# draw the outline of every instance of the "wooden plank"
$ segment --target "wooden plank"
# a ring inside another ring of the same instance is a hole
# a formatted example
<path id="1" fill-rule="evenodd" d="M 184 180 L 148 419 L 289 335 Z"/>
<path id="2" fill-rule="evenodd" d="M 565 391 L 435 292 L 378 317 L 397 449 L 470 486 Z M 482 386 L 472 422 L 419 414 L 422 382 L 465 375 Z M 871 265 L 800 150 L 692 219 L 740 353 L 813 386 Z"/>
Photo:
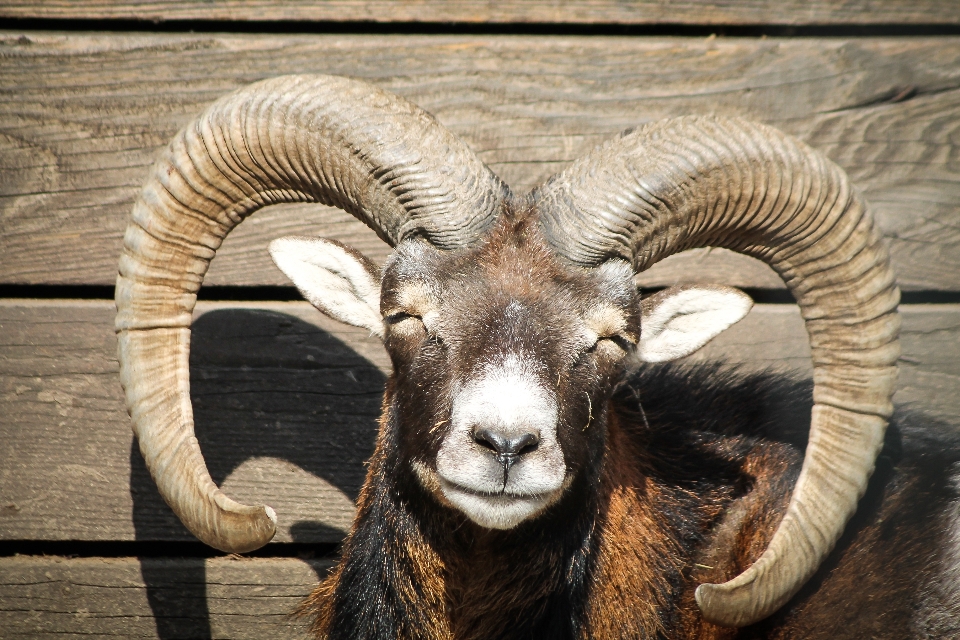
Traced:
<path id="1" fill-rule="evenodd" d="M 611 23 L 642 25 L 660 24 L 735 25 L 923 24 L 928 25 L 955 25 L 960 19 L 960 8 L 950 0 L 879 0 L 840 3 L 823 0 L 690 0 L 669 3 L 653 0 L 581 0 L 573 4 L 556 0 L 514 0 L 510 2 L 450 0 L 406 0 L 395 2 L 384 0 L 287 0 L 275 3 L 264 0 L 177 0 L 173 1 L 131 0 L 120 2 L 97 0 L 78 3 L 68 1 L 6 0 L 0 10 L 0 17 L 64 19 L 116 19 L 154 21 L 184 20 L 370 22 L 555 23 Z"/>
<path id="2" fill-rule="evenodd" d="M 363 332 L 330 321 L 303 303 L 270 303 L 239 305 L 201 303 L 194 331 L 191 372 L 198 435 L 213 476 L 237 500 L 274 505 L 279 517 L 277 542 L 338 542 L 354 516 L 352 502 L 364 478 L 364 461 L 372 450 L 384 374 L 389 366 L 381 345 Z M 156 493 L 133 440 L 118 381 L 112 325 L 113 309 L 109 302 L 0 301 L 0 540 L 192 540 Z M 956 423 L 960 402 L 960 305 L 905 305 L 900 389 L 895 399 Z M 752 370 L 774 367 L 809 374 L 807 339 L 797 309 L 788 305 L 758 305 L 745 320 L 718 338 L 690 362 L 723 359 Z"/>
<path id="3" fill-rule="evenodd" d="M 960 413 L 960 363 L 956 360 L 960 350 L 960 305 L 901 305 L 902 316 L 900 373 L 894 401 L 900 407 L 919 410 L 960 427 L 957 417 Z M 798 307 L 791 305 L 757 305 L 747 317 L 686 360 L 691 363 L 701 363 L 719 360 L 750 369 L 791 370 L 802 376 L 812 377 L 809 345 Z"/>
<path id="4" fill-rule="evenodd" d="M 329 560 L 255 559 L 233 557 L 206 559 L 67 558 L 17 556 L 0 558 L 0 638 L 172 638 L 228 638 L 258 640 L 265 638 L 306 638 L 305 624 L 290 614 L 331 566 Z"/>
<path id="5" fill-rule="evenodd" d="M 530 188 L 617 131 L 643 122 L 688 113 L 738 114 L 765 121 L 801 137 L 845 166 L 870 201 L 889 241 L 901 283 L 906 290 L 960 290 L 960 234 L 955 223 L 960 207 L 960 171 L 953 154 L 960 116 L 960 38 L 808 39 L 735 39 L 477 36 L 289 36 L 190 34 L 61 34 L 8 32 L 0 37 L 0 241 L 0 283 L 112 284 L 121 239 L 133 198 L 159 148 L 187 121 L 218 96 L 257 79 L 290 72 L 346 74 L 367 79 L 419 102 L 470 143 L 483 159 L 520 192 Z M 207 278 L 210 284 L 259 285 L 287 284 L 266 256 L 266 241 L 284 234 L 321 232 L 353 244 L 380 260 L 387 250 L 368 230 L 345 215 L 314 207 L 274 208 L 260 212 L 227 239 Z M 647 287 L 700 279 L 756 287 L 783 286 L 768 268 L 722 251 L 701 252 L 673 259 L 642 276 Z"/>
<path id="6" fill-rule="evenodd" d="M 194 329 L 192 383 L 197 429 L 213 478 L 239 500 L 270 502 L 280 515 L 278 541 L 339 542 L 353 518 L 353 503 L 365 475 L 363 463 L 372 451 L 387 359 L 380 344 L 366 333 L 328 320 L 304 303 L 279 303 L 232 309 L 227 305 L 201 303 Z M 0 447 L 0 539 L 189 540 L 190 536 L 160 499 L 140 457 L 123 404 L 112 328 L 113 304 L 106 302 L 0 302 L 0 404 L 9 411 L 0 412 L 5 441 Z M 51 483 L 36 474 L 42 470 L 58 479 Z"/>

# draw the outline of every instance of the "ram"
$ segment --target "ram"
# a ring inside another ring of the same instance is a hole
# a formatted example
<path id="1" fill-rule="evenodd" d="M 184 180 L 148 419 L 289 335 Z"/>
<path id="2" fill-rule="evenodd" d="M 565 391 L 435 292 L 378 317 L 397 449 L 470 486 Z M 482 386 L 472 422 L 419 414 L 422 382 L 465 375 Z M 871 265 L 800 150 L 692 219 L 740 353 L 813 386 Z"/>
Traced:
<path id="1" fill-rule="evenodd" d="M 223 551 L 246 552 L 270 541 L 277 521 L 271 508 L 240 505 L 221 493 L 207 472 L 193 429 L 188 366 L 191 314 L 205 271 L 226 234 L 256 208 L 279 202 L 317 202 L 342 208 L 372 227 L 395 250 L 382 269 L 348 246 L 318 238 L 283 238 L 270 245 L 276 263 L 320 311 L 380 336 L 392 360 L 375 451 L 339 565 L 302 606 L 321 638 L 507 638 L 944 637 L 960 633 L 959 543 L 954 468 L 957 446 L 905 423 L 887 432 L 899 353 L 899 295 L 882 241 L 861 199 L 840 169 L 807 146 L 768 127 L 731 118 L 683 117 L 622 133 L 525 196 L 514 195 L 462 142 L 417 106 L 362 82 L 333 77 L 289 76 L 259 83 L 220 100 L 179 134 L 153 169 L 126 232 L 116 292 L 121 377 L 141 450 L 164 499 L 196 537 Z M 809 333 L 814 366 L 813 405 L 802 429 L 769 420 L 771 402 L 803 404 L 803 386 L 771 376 L 739 376 L 714 367 L 691 372 L 659 363 L 687 356 L 747 313 L 751 300 L 726 287 L 678 287 L 641 299 L 633 276 L 670 254 L 704 246 L 724 247 L 761 259 L 776 269 L 798 302 Z M 854 526 L 843 532 L 870 484 Z"/>

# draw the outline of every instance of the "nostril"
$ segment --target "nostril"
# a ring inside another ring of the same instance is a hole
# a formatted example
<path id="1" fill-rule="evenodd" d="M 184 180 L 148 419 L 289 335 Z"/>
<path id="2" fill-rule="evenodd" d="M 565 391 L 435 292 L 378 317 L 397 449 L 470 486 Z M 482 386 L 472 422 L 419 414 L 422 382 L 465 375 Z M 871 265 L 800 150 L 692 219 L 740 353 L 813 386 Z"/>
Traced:
<path id="1" fill-rule="evenodd" d="M 473 435 L 475 442 L 481 446 L 488 449 L 497 454 L 503 454 L 508 445 L 508 441 L 500 435 L 489 429 L 475 430 Z"/>
<path id="2" fill-rule="evenodd" d="M 507 437 L 491 429 L 487 428 L 474 431 L 473 438 L 478 444 L 501 456 L 519 456 L 524 455 L 535 450 L 539 443 L 539 435 L 529 432 L 513 437 Z"/>
<path id="3" fill-rule="evenodd" d="M 539 441 L 538 435 L 533 433 L 526 433 L 519 437 L 513 445 L 517 455 L 524 455 L 533 451 L 538 447 Z"/>

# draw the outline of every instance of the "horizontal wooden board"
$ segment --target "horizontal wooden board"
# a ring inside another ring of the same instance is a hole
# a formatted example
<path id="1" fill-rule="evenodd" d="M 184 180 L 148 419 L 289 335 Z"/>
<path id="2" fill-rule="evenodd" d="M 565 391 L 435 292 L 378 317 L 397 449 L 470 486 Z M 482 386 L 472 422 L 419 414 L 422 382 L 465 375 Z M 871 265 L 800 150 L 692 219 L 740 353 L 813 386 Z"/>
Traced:
<path id="1" fill-rule="evenodd" d="M 353 518 L 353 503 L 365 475 L 363 463 L 372 451 L 387 361 L 380 343 L 363 332 L 328 320 L 304 303 L 277 303 L 234 309 L 228 305 L 202 304 L 194 327 L 192 351 L 192 388 L 198 434 L 214 479 L 239 500 L 268 501 L 281 514 L 277 541 L 327 542 L 340 540 Z M 11 411 L 0 412 L 4 441 L 0 446 L 0 539 L 186 540 L 191 538 L 158 496 L 133 439 L 120 388 L 112 323 L 113 305 L 107 302 L 23 303 L 0 302 L 0 404 Z"/>
<path id="2" fill-rule="evenodd" d="M 365 474 L 364 461 L 372 450 L 382 387 L 389 364 L 380 343 L 363 332 L 329 321 L 304 303 L 268 303 L 254 304 L 201 303 L 195 324 L 191 362 L 192 388 L 199 438 L 214 479 L 236 500 L 273 505 L 279 516 L 277 542 L 336 542 L 350 526 L 355 498 Z M 0 301 L 0 540 L 192 540 L 157 494 L 134 443 L 118 380 L 112 321 L 114 310 L 109 302 Z M 903 357 L 897 402 L 910 404 L 956 423 L 960 403 L 960 305 L 904 305 Z M 771 367 L 809 374 L 807 339 L 797 308 L 787 305 L 758 305 L 749 315 L 690 361 L 722 359 L 753 370 Z"/>
<path id="3" fill-rule="evenodd" d="M 731 25 L 924 24 L 952 25 L 960 21 L 960 8 L 950 0 L 872 0 L 856 2 L 832 2 L 825 0 L 691 0 L 670 3 L 654 0 L 580 0 L 574 3 L 555 0 L 514 0 L 510 2 L 450 0 L 285 0 L 278 2 L 263 0 L 130 0 L 124 1 L 96 0 L 79 3 L 68 1 L 6 0 L 0 8 L 0 17 L 67 19 L 118 19 L 154 21 L 176 20 L 434 22 L 494 23 L 582 23 Z"/>
<path id="4" fill-rule="evenodd" d="M 114 279 L 121 238 L 132 202 L 158 149 L 211 100 L 253 80 L 291 72 L 343 74 L 367 79 L 417 101 L 465 139 L 489 165 L 519 191 L 529 189 L 618 130 L 656 119 L 690 113 L 738 114 L 767 122 L 801 137 L 845 167 L 872 204 L 890 246 L 901 283 L 908 290 L 960 290 L 960 165 L 956 160 L 960 107 L 960 38 L 808 39 L 729 39 L 509 36 L 289 36 L 190 34 L 66 34 L 0 33 L 0 249 L 0 283 L 110 284 Z M 271 238 L 290 233 L 321 233 L 349 242 L 381 260 L 387 251 L 371 232 L 344 215 L 321 207 L 273 207 L 257 214 L 227 239 L 207 278 L 210 284 L 257 285 L 286 284 L 285 278 L 270 263 L 264 247 Z M 782 284 L 767 267 L 719 250 L 677 257 L 643 275 L 643 283 L 650 286 L 683 281 L 724 281 L 741 286 L 778 287 Z"/>
<path id="5" fill-rule="evenodd" d="M 897 391 L 893 400 L 898 406 L 919 410 L 960 427 L 960 360 L 960 305 L 932 305 L 901 305 L 903 324 L 900 337 L 902 350 Z M 691 363 L 722 361 L 751 369 L 768 368 L 775 370 L 789 369 L 803 376 L 812 376 L 809 346 L 798 308 L 792 305 L 757 305 L 746 318 L 687 359 Z"/>
<path id="6" fill-rule="evenodd" d="M 327 560 L 219 558 L 209 559 L 64 558 L 17 556 L 0 558 L 0 638 L 47 639 L 81 637 L 89 639 L 126 638 L 204 638 L 261 640 L 265 638 L 287 639 L 307 637 L 304 623 L 290 614 L 331 566 Z"/>

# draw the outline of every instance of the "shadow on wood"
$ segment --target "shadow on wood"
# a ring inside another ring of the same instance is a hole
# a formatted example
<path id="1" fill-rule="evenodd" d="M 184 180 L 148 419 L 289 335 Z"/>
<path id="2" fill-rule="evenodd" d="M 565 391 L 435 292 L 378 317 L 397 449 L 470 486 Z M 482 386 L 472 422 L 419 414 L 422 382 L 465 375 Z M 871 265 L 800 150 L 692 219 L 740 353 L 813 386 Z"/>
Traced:
<path id="1" fill-rule="evenodd" d="M 364 463 L 373 451 L 385 377 L 382 372 L 339 340 L 315 326 L 287 314 L 257 309 L 225 309 L 206 313 L 194 323 L 191 359 L 191 381 L 197 434 L 212 477 L 219 486 L 243 463 L 253 458 L 271 458 L 295 466 L 325 481 L 354 501 L 365 477 Z M 211 638 L 204 557 L 173 567 L 141 560 L 141 571 L 160 638 Z M 133 499 L 133 519 L 137 541 L 164 540 L 173 534 L 178 541 L 189 535 L 159 496 L 135 443 L 132 448 L 130 488 Z M 339 542 L 344 530 L 316 520 L 296 519 L 296 512 L 277 507 L 281 527 L 295 542 Z M 285 502 L 278 492 L 289 487 L 270 486 L 272 478 L 263 476 L 261 487 L 239 487 L 244 494 L 230 496 L 252 504 Z M 309 502 L 311 496 L 297 496 Z"/>

